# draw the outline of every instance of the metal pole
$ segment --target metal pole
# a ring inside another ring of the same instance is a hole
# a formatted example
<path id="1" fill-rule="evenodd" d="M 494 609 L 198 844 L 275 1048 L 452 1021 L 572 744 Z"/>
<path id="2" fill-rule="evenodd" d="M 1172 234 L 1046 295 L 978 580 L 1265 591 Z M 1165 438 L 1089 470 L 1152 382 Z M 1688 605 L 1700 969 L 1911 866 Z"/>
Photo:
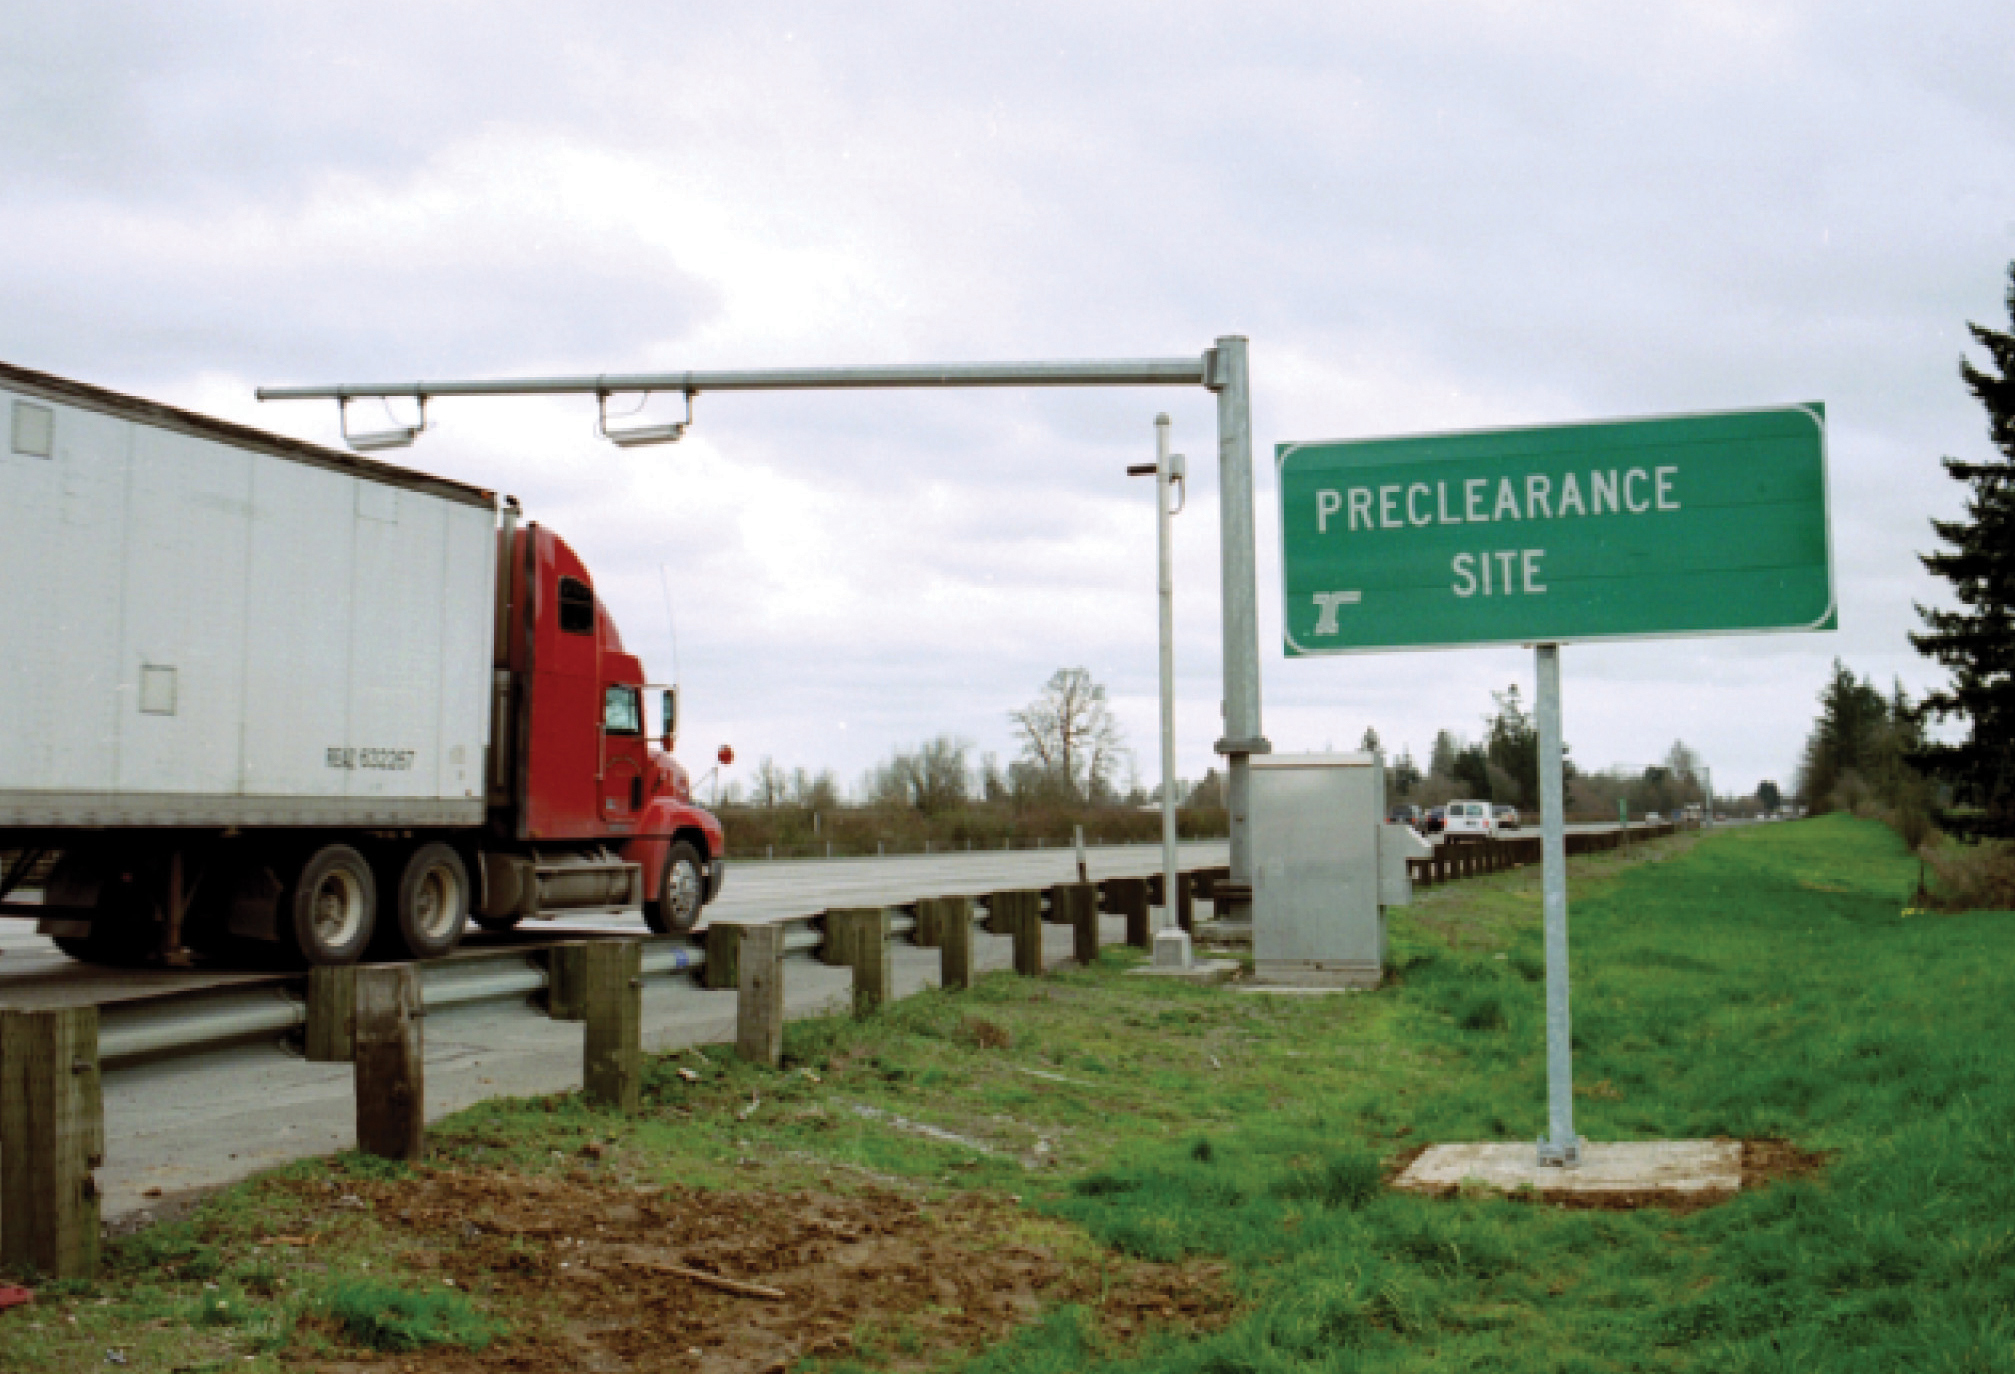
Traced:
<path id="1" fill-rule="evenodd" d="M 1559 649 L 1554 643 L 1536 647 L 1539 764 L 1542 822 L 1543 915 L 1546 980 L 1546 1032 L 1549 1135 L 1539 1142 L 1538 1159 L 1541 1165 L 1572 1166 L 1580 1163 L 1580 1142 L 1574 1133 L 1569 985 L 1567 883 L 1565 856 Z"/>
<path id="2" fill-rule="evenodd" d="M 1704 793 L 1703 824 L 1704 828 L 1711 829 L 1714 823 L 1714 797 L 1711 781 L 1711 768 L 1703 767 Z"/>
<path id="3" fill-rule="evenodd" d="M 1217 741 L 1214 750 L 1227 758 L 1230 843 L 1229 895 L 1217 917 L 1249 920 L 1253 861 L 1249 824 L 1250 754 L 1271 752 L 1261 727 L 1249 371 L 1246 338 L 1226 335 L 1206 356 L 1206 385 L 1217 393 L 1220 482 L 1224 737 Z"/>
<path id="4" fill-rule="evenodd" d="M 1154 931 L 1176 926 L 1178 867 L 1175 736 L 1173 695 L 1172 516 L 1170 509 L 1170 419 L 1165 412 L 1156 417 L 1156 477 L 1159 617 L 1159 666 L 1162 792 L 1163 893 L 1165 899 Z"/>
<path id="5" fill-rule="evenodd" d="M 732 391 L 1053 386 L 1197 385 L 1206 383 L 1206 359 L 1191 357 L 1134 360 L 856 366 L 852 367 L 586 375 L 496 380 L 452 380 L 261 387 L 254 393 L 261 401 L 364 398 L 419 398 L 566 394 L 605 395 L 653 392 L 693 394 Z M 1244 342 L 1239 340 L 1242 376 Z"/>

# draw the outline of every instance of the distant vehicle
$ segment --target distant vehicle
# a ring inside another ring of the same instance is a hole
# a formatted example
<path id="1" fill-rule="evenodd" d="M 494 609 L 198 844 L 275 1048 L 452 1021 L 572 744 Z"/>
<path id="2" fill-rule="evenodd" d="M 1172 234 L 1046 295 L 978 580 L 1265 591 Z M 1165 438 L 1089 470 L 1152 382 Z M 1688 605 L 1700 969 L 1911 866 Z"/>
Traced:
<path id="1" fill-rule="evenodd" d="M 1440 834 L 1445 828 L 1445 807 L 1434 807 L 1424 813 L 1419 829 L 1421 834 Z"/>
<path id="2" fill-rule="evenodd" d="M 1420 807 L 1411 804 L 1392 807 L 1387 820 L 1392 822 L 1408 824 L 1418 830 L 1423 823 L 1423 813 Z"/>
<path id="3" fill-rule="evenodd" d="M 1521 826 L 1521 816 L 1516 808 L 1509 806 L 1499 806 L 1494 808 L 1494 817 L 1498 830 L 1518 830 Z"/>
<path id="4" fill-rule="evenodd" d="M 1498 827 L 1491 805 L 1481 801 L 1452 801 L 1447 805 L 1444 826 L 1444 834 L 1451 839 L 1494 838 L 1497 833 Z"/>
<path id="5" fill-rule="evenodd" d="M 1648 811 L 1645 816 L 1645 820 L 1647 824 L 1663 824 L 1663 815 L 1656 811 Z"/>

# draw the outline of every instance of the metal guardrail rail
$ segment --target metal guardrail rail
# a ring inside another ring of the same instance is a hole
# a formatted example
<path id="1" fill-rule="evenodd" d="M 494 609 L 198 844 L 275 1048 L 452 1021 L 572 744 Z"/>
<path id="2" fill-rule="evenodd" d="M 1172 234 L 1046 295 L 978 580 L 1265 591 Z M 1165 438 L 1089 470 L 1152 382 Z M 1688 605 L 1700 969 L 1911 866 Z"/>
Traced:
<path id="1" fill-rule="evenodd" d="M 249 987 L 193 990 L 135 1002 L 107 1004 L 100 1011 L 99 1056 L 106 1067 L 208 1051 L 306 1028 L 305 978 Z M 565 939 L 455 956 L 419 966 L 429 1012 L 495 1002 L 530 999 L 550 990 L 550 978 L 545 953 L 556 946 L 604 937 L 586 933 Z M 644 977 L 702 974 L 707 960 L 703 943 L 685 936 L 619 937 L 641 941 Z M 823 945 L 823 935 L 812 916 L 784 921 L 786 954 L 811 955 Z M 892 935 L 909 935 L 916 927 L 916 917 L 903 911 L 890 919 Z"/>
<path id="2" fill-rule="evenodd" d="M 251 986 L 195 989 L 135 1001 L 107 1003 L 100 1008 L 99 1056 L 108 1068 L 198 1053 L 305 1029 L 308 1019 L 305 975 Z M 550 990 L 547 952 L 559 946 L 606 937 L 581 931 L 556 939 L 491 951 L 466 952 L 419 966 L 427 1009 L 437 1011 L 516 999 L 528 1001 Z M 707 963 L 703 941 L 681 936 L 641 936 L 643 973 L 647 977 L 703 974 Z M 1495 870 L 1512 860 L 1513 840 L 1490 863 L 1482 846 L 1458 846 L 1433 859 L 1411 861 L 1414 879 L 1429 885 Z M 784 921 L 786 955 L 816 954 L 825 939 L 816 916 L 801 916 Z M 892 910 L 889 935 L 910 936 L 918 919 L 907 910 Z M 1575 836 L 1571 851 L 1612 847 L 1616 836 Z M 1671 825 L 1633 829 L 1644 838 L 1671 832 Z"/>

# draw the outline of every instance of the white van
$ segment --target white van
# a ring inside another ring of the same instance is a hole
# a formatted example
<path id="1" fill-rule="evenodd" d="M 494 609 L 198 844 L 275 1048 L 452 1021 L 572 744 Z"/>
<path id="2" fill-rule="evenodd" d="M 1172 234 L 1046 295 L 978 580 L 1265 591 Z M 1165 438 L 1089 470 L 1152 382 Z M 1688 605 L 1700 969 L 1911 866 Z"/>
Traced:
<path id="1" fill-rule="evenodd" d="M 1443 835 L 1450 838 L 1496 838 L 1499 828 L 1491 805 L 1485 801 L 1450 801 L 1446 807 Z"/>

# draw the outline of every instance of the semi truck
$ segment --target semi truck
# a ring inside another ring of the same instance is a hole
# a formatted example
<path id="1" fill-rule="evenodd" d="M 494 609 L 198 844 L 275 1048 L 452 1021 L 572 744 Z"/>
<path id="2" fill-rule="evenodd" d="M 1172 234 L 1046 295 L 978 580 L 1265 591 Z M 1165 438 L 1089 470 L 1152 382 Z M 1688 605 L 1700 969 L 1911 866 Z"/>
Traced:
<path id="1" fill-rule="evenodd" d="M 443 956 L 471 924 L 497 931 L 529 919 L 586 913 L 641 916 L 656 932 L 690 931 L 723 883 L 723 831 L 674 757 L 678 689 L 647 682 L 576 552 L 553 530 L 525 519 L 516 498 L 3 363 L 0 402 L 8 430 L 0 480 L 0 916 L 32 919 L 69 955 L 92 962 L 187 964 L 192 953 L 273 955 L 299 966 Z"/>

